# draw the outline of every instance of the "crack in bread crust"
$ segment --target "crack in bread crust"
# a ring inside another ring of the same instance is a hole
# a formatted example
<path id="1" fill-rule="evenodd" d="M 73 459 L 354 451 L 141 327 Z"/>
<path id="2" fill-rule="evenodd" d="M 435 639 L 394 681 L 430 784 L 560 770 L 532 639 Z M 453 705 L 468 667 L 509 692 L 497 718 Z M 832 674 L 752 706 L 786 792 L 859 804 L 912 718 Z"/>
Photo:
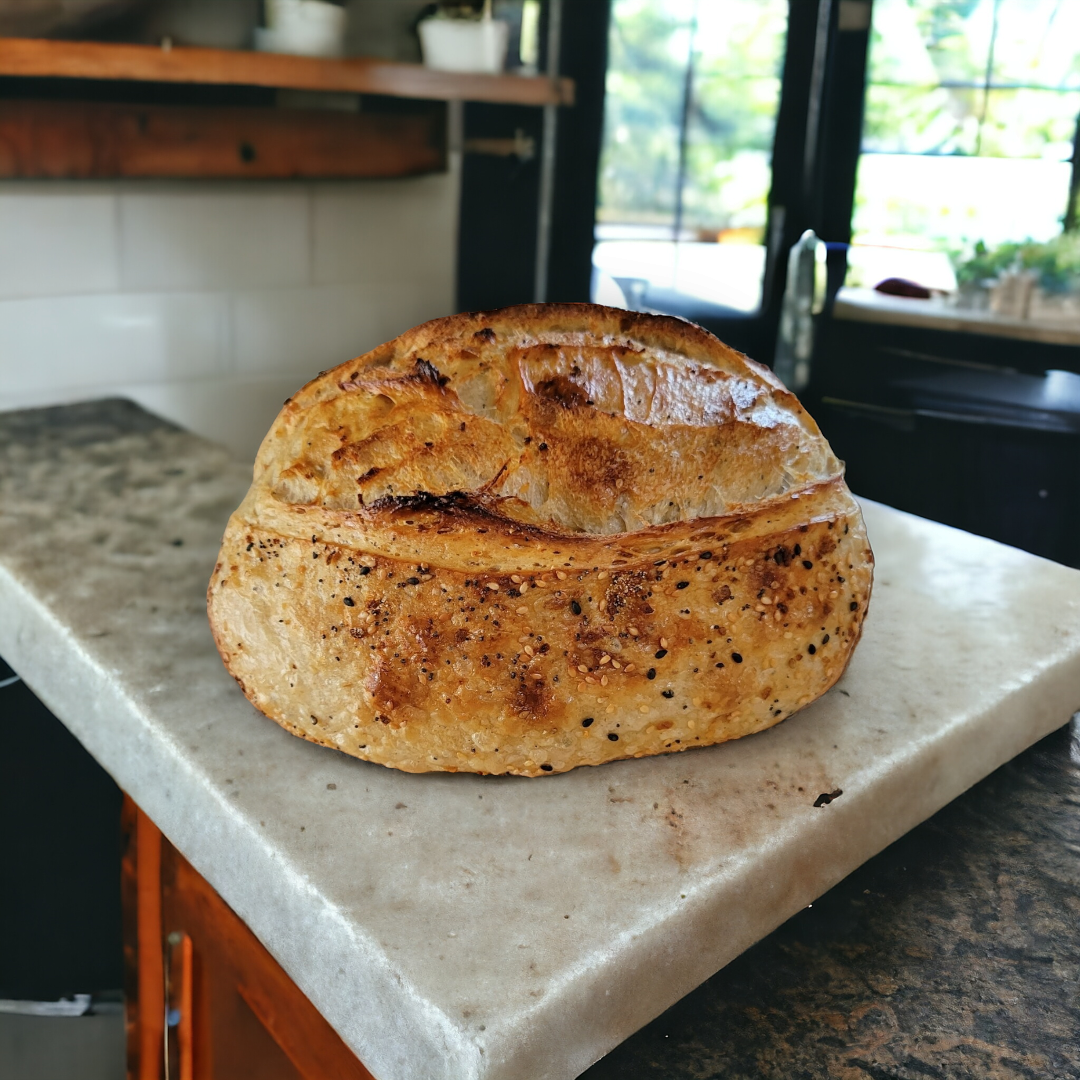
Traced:
<path id="1" fill-rule="evenodd" d="M 312 381 L 286 404 L 259 451 L 252 489 L 230 521 L 208 595 L 211 625 L 227 666 L 255 706 L 296 734 L 405 771 L 464 771 L 531 775 L 719 742 L 769 727 L 824 693 L 842 673 L 858 640 L 870 595 L 873 560 L 857 505 L 843 483 L 842 468 L 806 411 L 768 372 L 689 323 L 584 305 L 531 306 L 438 319 Z"/>

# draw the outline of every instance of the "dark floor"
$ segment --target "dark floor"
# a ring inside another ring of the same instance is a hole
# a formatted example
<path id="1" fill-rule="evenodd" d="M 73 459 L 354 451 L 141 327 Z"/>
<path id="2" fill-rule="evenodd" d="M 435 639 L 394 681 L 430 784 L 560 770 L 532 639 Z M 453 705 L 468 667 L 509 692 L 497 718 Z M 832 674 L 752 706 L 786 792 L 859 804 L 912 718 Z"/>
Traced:
<path id="1" fill-rule="evenodd" d="M 0 1014 L 0 1076 L 7 1080 L 123 1080 L 125 1073 L 125 1035 L 122 1009 L 116 1008 L 102 1014 L 72 1018 L 44 1017 Z"/>

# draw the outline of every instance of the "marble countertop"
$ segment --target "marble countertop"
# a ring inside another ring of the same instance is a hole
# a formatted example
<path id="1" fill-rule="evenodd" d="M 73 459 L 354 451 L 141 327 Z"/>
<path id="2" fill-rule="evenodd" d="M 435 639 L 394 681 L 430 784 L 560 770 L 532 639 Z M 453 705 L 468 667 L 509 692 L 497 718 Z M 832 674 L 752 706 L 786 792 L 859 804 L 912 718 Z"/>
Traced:
<path id="1" fill-rule="evenodd" d="M 761 1075 L 749 1061 L 780 1063 L 799 1026 L 830 1025 L 839 1044 L 878 1014 L 828 1008 L 831 982 L 844 980 L 844 952 L 818 966 L 798 934 L 822 912 L 855 904 L 887 940 L 874 890 L 845 901 L 851 878 L 808 912 L 806 905 L 1003 763 L 1065 723 L 1080 704 L 1080 572 L 869 503 L 865 512 L 879 567 L 864 639 L 840 685 L 801 714 L 766 733 L 725 746 L 589 769 L 539 780 L 400 774 L 296 740 L 254 712 L 223 669 L 205 623 L 204 592 L 226 517 L 245 491 L 250 473 L 225 452 L 119 401 L 0 415 L 0 652 L 241 916 L 379 1080 L 570 1080 L 790 917 L 797 917 L 688 999 L 753 1023 L 757 1042 L 729 1052 L 718 1040 L 682 1065 L 649 1065 L 652 1042 L 687 1003 L 653 1023 L 593 1069 L 595 1076 Z M 873 992 L 918 994 L 917 975 L 892 975 Z M 779 1005 L 766 993 L 753 958 L 768 954 Z M 886 864 L 908 839 L 859 872 Z M 800 988 L 797 961 L 805 961 L 811 984 Z M 865 1004 L 849 987 L 837 1000 Z M 819 794 L 843 791 L 822 806 Z"/>
<path id="2" fill-rule="evenodd" d="M 1073 323 L 1055 323 L 997 315 L 989 311 L 959 308 L 940 296 L 929 299 L 903 297 L 881 293 L 869 288 L 844 287 L 839 290 L 833 308 L 833 317 L 843 320 L 913 326 L 948 331 L 956 331 L 1047 343 L 1073 345 L 1080 344 L 1080 327 Z"/>

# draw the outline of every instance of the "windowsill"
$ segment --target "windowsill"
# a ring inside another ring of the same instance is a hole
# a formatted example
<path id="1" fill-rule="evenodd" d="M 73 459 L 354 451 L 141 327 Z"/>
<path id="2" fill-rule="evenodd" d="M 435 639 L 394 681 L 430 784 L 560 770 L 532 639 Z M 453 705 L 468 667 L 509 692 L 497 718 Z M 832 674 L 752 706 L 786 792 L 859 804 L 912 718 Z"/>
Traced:
<path id="1" fill-rule="evenodd" d="M 890 296 L 870 289 L 845 287 L 839 291 L 833 309 L 834 318 L 849 321 L 889 324 L 1003 337 L 1053 344 L 1080 345 L 1080 324 L 1051 324 L 1000 316 L 987 311 L 966 310 L 955 307 L 944 298 L 937 297 L 927 300 Z"/>

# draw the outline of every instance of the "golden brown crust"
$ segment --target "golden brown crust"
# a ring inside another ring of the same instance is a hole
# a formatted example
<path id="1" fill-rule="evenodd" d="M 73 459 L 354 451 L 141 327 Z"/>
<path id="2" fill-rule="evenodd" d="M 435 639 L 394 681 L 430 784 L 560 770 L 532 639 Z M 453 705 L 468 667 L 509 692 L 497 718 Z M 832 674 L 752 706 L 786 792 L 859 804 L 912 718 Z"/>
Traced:
<path id="1" fill-rule="evenodd" d="M 229 523 L 207 599 L 215 638 L 227 666 L 259 709 L 298 735 L 407 771 L 447 770 L 530 775 L 718 742 L 769 727 L 823 693 L 841 675 L 860 633 L 872 582 L 872 558 L 858 508 L 843 482 L 841 468 L 811 418 L 769 372 L 683 321 L 582 305 L 527 306 L 430 322 L 312 381 L 286 404 L 259 451 L 251 491 Z"/>

